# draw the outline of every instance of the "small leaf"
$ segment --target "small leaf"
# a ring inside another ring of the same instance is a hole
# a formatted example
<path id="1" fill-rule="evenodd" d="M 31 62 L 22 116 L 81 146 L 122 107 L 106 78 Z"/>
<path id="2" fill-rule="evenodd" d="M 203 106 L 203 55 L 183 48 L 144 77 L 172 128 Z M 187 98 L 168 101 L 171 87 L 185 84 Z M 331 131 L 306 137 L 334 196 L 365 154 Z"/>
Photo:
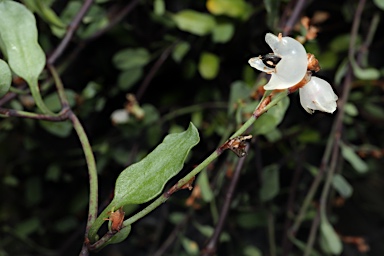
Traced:
<path id="1" fill-rule="evenodd" d="M 12 76 L 11 72 L 7 63 L 0 59 L 0 97 L 1 97 L 7 93 L 9 91 L 12 80 Z"/>
<path id="2" fill-rule="evenodd" d="M 188 255 L 194 256 L 195 255 L 199 255 L 199 248 L 198 244 L 194 241 L 188 238 L 184 237 L 181 238 L 181 243 L 183 246 Z"/>
<path id="3" fill-rule="evenodd" d="M 278 193 L 280 188 L 279 179 L 279 170 L 278 165 L 274 164 L 272 165 L 267 166 L 263 169 L 262 176 L 262 186 L 260 192 L 260 200 L 263 202 L 268 201 L 274 198 Z"/>
<path id="4" fill-rule="evenodd" d="M 232 37 L 234 33 L 235 29 L 233 24 L 228 22 L 224 23 L 220 23 L 214 28 L 212 36 L 212 41 L 216 43 L 225 43 L 229 41 Z"/>
<path id="5" fill-rule="evenodd" d="M 345 160 L 349 162 L 356 171 L 362 174 L 362 173 L 366 173 L 368 170 L 368 166 L 354 151 L 351 147 L 345 144 L 341 144 L 341 152 Z"/>
<path id="6" fill-rule="evenodd" d="M 252 91 L 248 85 L 242 81 L 236 81 L 231 84 L 230 89 L 229 103 L 228 114 L 231 115 L 239 108 L 239 104 L 242 100 L 247 98 L 251 95 L 251 91 Z"/>
<path id="7" fill-rule="evenodd" d="M 132 88 L 142 77 L 144 73 L 143 68 L 139 67 L 135 67 L 137 68 L 133 68 L 126 70 L 119 74 L 118 81 L 118 86 L 121 90 L 126 91 Z"/>
<path id="8" fill-rule="evenodd" d="M 207 173 L 206 170 L 203 170 L 199 175 L 197 179 L 197 184 L 200 186 L 201 190 L 202 197 L 205 202 L 211 202 L 213 198 L 214 197 L 213 192 L 210 186 Z"/>
<path id="9" fill-rule="evenodd" d="M 253 246 L 246 246 L 243 250 L 243 255 L 246 256 L 262 256 L 262 253 L 257 247 Z"/>
<path id="10" fill-rule="evenodd" d="M 320 225 L 320 230 L 321 234 L 320 239 L 320 244 L 324 252 L 331 254 L 338 255 L 342 252 L 342 244 L 340 239 L 331 225 L 326 218 L 322 218 Z"/>
<path id="11" fill-rule="evenodd" d="M 61 138 L 65 138 L 69 136 L 71 134 L 72 128 L 72 123 L 69 121 L 54 122 L 46 121 L 39 121 L 40 124 L 45 130 L 54 135 Z"/>
<path id="12" fill-rule="evenodd" d="M 206 4 L 207 9 L 213 14 L 216 15 L 224 15 L 235 18 L 247 19 L 251 13 L 252 11 L 252 7 L 248 3 L 243 0 L 208 0 Z"/>
<path id="13" fill-rule="evenodd" d="M 278 102 L 276 106 L 275 106 L 258 118 L 254 125 L 254 130 L 256 134 L 265 134 L 269 132 L 275 128 L 280 124 L 283 119 L 285 115 L 285 113 L 289 105 L 290 101 L 288 97 L 284 97 L 281 101 Z"/>
<path id="14" fill-rule="evenodd" d="M 154 13 L 159 16 L 164 14 L 165 12 L 165 5 L 164 0 L 154 0 Z"/>
<path id="15" fill-rule="evenodd" d="M 42 19 L 52 25 L 56 26 L 60 28 L 64 28 L 66 27 L 65 23 L 61 21 L 61 20 L 52 9 L 48 6 L 47 5 L 47 1 L 37 0 L 23 0 L 24 4 L 30 9 L 40 15 Z"/>
<path id="16" fill-rule="evenodd" d="M 150 60 L 150 53 L 144 48 L 128 48 L 130 49 L 125 49 L 118 52 L 114 55 L 113 60 L 114 65 L 118 68 L 122 70 L 127 70 L 133 68 L 139 68 L 145 66 Z"/>
<path id="17" fill-rule="evenodd" d="M 382 10 L 384 10 L 384 0 L 376 0 L 372 1 L 374 2 L 376 6 Z"/>
<path id="18" fill-rule="evenodd" d="M 218 56 L 214 54 L 206 52 L 203 52 L 200 57 L 200 62 L 199 60 L 198 68 L 200 75 L 204 78 L 208 80 L 214 79 L 217 75 L 219 71 L 220 64 L 220 60 Z"/>
<path id="19" fill-rule="evenodd" d="M 110 244 L 115 244 L 119 243 L 123 241 L 127 238 L 131 231 L 131 225 L 129 225 L 120 230 L 110 239 L 105 243 L 104 243 L 103 247 L 99 248 L 101 249 Z"/>
<path id="20" fill-rule="evenodd" d="M 375 80 L 379 78 L 380 76 L 380 71 L 374 68 L 361 68 L 356 62 L 353 58 L 349 60 L 352 66 L 354 73 L 355 74 L 357 78 L 364 80 Z"/>
<path id="21" fill-rule="evenodd" d="M 172 18 L 180 30 L 188 32 L 199 36 L 203 36 L 211 33 L 214 28 L 216 24 L 214 17 L 208 14 L 198 12 L 191 10 L 183 10 L 176 14 L 172 15 Z"/>
<path id="22" fill-rule="evenodd" d="M 349 183 L 343 176 L 339 174 L 335 174 L 333 178 L 332 183 L 333 187 L 338 191 L 341 196 L 345 198 L 349 198 L 352 194 L 353 193 L 353 189 L 352 187 Z"/>
<path id="23" fill-rule="evenodd" d="M 190 44 L 187 42 L 179 42 L 175 47 L 172 53 L 172 57 L 175 62 L 180 63 L 183 58 L 187 52 L 188 52 L 190 48 Z"/>

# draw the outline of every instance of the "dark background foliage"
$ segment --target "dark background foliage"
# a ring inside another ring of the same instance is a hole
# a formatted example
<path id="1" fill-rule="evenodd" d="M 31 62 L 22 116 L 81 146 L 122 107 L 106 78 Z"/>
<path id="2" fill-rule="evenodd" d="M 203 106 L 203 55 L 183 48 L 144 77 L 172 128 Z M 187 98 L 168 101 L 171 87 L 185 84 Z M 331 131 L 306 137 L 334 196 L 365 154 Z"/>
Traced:
<path id="1" fill-rule="evenodd" d="M 323 167 L 322 160 L 327 142 L 340 135 L 342 152 L 334 161 L 336 173 L 345 183 L 335 181 L 326 203 L 329 220 L 343 242 L 343 255 L 384 255 L 384 201 L 383 156 L 384 152 L 383 69 L 383 13 L 378 2 L 365 2 L 358 31 L 355 57 L 361 68 L 373 67 L 380 73 L 380 77 L 361 77 L 356 69 L 349 85 L 345 82 L 350 62 L 348 55 L 355 12 L 362 1 L 349 0 L 343 1 L 246 1 L 246 7 L 240 15 L 212 15 L 205 1 L 147 0 L 133 1 L 95 1 L 70 43 L 57 61 L 63 82 L 73 102 L 72 107 L 84 126 L 92 145 L 98 166 L 100 211 L 111 201 L 116 178 L 125 167 L 138 161 L 155 147 L 168 132 L 185 130 L 191 120 L 199 129 L 201 141 L 194 149 L 182 172 L 167 184 L 167 189 L 203 160 L 232 134 L 253 110 L 255 100 L 250 96 L 259 85 L 265 84 L 265 78 L 247 64 L 249 58 L 270 52 L 264 38 L 266 32 L 278 33 L 284 30 L 297 9 L 295 25 L 288 34 L 293 37 L 305 35 L 307 31 L 300 24 L 300 19 L 307 15 L 319 30 L 316 37 L 303 43 L 307 51 L 315 54 L 323 68 L 318 75 L 331 83 L 337 95 L 342 99 L 345 86 L 350 86 L 349 95 L 345 104 L 341 115 L 317 112 L 310 116 L 301 107 L 297 93 L 290 95 L 288 108 L 281 123 L 264 121 L 267 131 L 260 132 L 260 127 L 250 131 L 253 136 L 217 249 L 217 255 L 303 255 L 303 250 L 287 236 L 313 180 Z M 1 180 L 0 255 L 75 255 L 80 251 L 87 217 L 88 193 L 88 177 L 85 160 L 77 137 L 70 126 L 12 117 L 0 119 L 0 174 Z M 199 255 L 217 226 L 238 159 L 232 152 L 226 152 L 207 168 L 206 178 L 196 182 L 202 193 L 183 191 L 174 194 L 164 205 L 133 225 L 132 232 L 124 242 L 106 247 L 99 255 Z M 211 37 L 211 32 L 201 35 L 177 27 L 173 15 L 187 9 L 204 13 L 220 24 L 224 23 L 233 28 L 233 35 L 226 30 L 218 34 L 229 38 L 221 42 Z M 40 42 L 48 57 L 61 41 L 65 31 L 57 31 L 36 11 Z M 323 187 L 321 184 L 295 237 L 306 246 L 312 223 L 319 221 L 318 211 Z M 46 1 L 67 25 L 82 6 L 82 1 Z M 112 113 L 130 103 L 125 96 L 129 93 L 135 95 L 139 106 L 146 114 L 142 121 L 132 111 L 126 123 L 114 119 Z M 2 107 L 33 110 L 27 95 L 7 94 L 0 102 Z M 45 99 L 55 91 L 44 72 L 41 85 Z M 314 249 L 321 255 L 328 255 L 316 231 Z M 200 56 L 207 51 L 218 58 L 204 62 Z M 116 54 L 129 48 L 131 53 L 117 62 Z M 184 55 L 176 51 L 182 42 L 189 46 Z M 203 69 L 210 71 L 217 63 L 219 68 L 206 78 Z M 337 120 L 342 121 L 342 129 L 331 132 Z M 108 21 L 118 22 L 104 31 L 102 26 Z M 144 207 L 125 208 L 127 215 Z M 24 89 L 26 85 L 15 80 L 14 87 Z M 246 88 L 243 93 L 232 88 Z M 325 17 L 316 24 L 315 18 Z M 326 163 L 325 173 L 331 167 Z M 366 44 L 371 32 L 372 40 Z"/>

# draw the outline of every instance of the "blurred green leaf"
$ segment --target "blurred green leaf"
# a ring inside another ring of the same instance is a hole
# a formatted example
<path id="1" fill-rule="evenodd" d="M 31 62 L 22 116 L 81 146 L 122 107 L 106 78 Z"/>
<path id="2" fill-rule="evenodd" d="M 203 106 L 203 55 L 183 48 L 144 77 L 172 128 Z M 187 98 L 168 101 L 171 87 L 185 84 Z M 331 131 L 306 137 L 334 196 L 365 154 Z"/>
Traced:
<path id="1" fill-rule="evenodd" d="M 175 62 L 180 63 L 181 61 L 189 50 L 190 50 L 190 44 L 187 42 L 181 42 L 177 44 L 172 52 L 172 57 Z"/>
<path id="2" fill-rule="evenodd" d="M 198 67 L 199 72 L 202 77 L 208 80 L 214 79 L 217 75 L 219 71 L 220 65 L 220 60 L 218 56 L 214 54 L 207 52 L 203 52 L 200 56 Z"/>
<path id="3" fill-rule="evenodd" d="M 203 200 L 206 202 L 211 202 L 214 196 L 213 192 L 210 186 L 208 176 L 206 170 L 203 170 L 199 175 L 197 179 L 197 183 L 200 187 Z"/>
<path id="4" fill-rule="evenodd" d="M 260 116 L 256 121 L 253 127 L 254 127 L 254 133 L 257 134 L 265 134 L 269 132 L 279 125 L 285 116 L 285 113 L 288 107 L 290 102 L 288 97 L 286 97 L 279 101 L 276 106 L 272 107 L 269 111 Z"/>
<path id="5" fill-rule="evenodd" d="M 304 129 L 297 137 L 300 142 L 305 143 L 315 143 L 319 141 L 320 141 L 321 137 L 319 133 L 319 131 L 311 129 Z"/>
<path id="6" fill-rule="evenodd" d="M 211 226 L 206 225 L 202 225 L 196 222 L 194 222 L 194 225 L 198 231 L 206 237 L 209 238 L 213 235 L 214 231 L 214 228 Z M 225 242 L 230 241 L 230 237 L 228 233 L 224 232 L 223 231 L 220 235 L 220 237 L 219 241 L 221 242 Z"/>
<path id="7" fill-rule="evenodd" d="M 36 217 L 32 217 L 19 223 L 18 223 L 14 229 L 14 231 L 18 236 L 22 237 L 26 237 L 31 234 L 37 231 L 39 228 L 41 224 L 39 219 Z"/>
<path id="8" fill-rule="evenodd" d="M 216 25 L 215 19 L 211 15 L 194 11 L 195 10 L 184 10 L 171 16 L 174 21 L 179 29 L 183 31 L 191 33 L 199 36 L 203 36 L 208 34 L 212 32 L 212 31 Z"/>
<path id="9" fill-rule="evenodd" d="M 32 177 L 27 180 L 26 179 L 25 188 L 25 200 L 27 205 L 30 206 L 36 205 L 41 202 L 43 194 L 42 189 L 42 182 L 40 178 L 41 177 Z"/>
<path id="10" fill-rule="evenodd" d="M 59 27 L 64 29 L 67 25 L 63 22 L 61 20 L 51 8 L 47 5 L 47 1 L 37 0 L 24 0 L 23 3 L 30 9 L 35 12 L 45 21 L 51 25 Z"/>
<path id="11" fill-rule="evenodd" d="M 181 239 L 181 243 L 183 246 L 188 255 L 194 256 L 195 255 L 199 255 L 199 248 L 198 244 L 194 241 L 186 237 L 182 237 Z"/>
<path id="12" fill-rule="evenodd" d="M 48 121 L 39 121 L 40 125 L 47 131 L 52 134 L 61 138 L 65 138 L 69 136 L 71 134 L 72 128 L 72 123 L 69 121 L 54 122 Z"/>
<path id="13" fill-rule="evenodd" d="M 212 41 L 216 43 L 225 43 L 229 41 L 233 36 L 235 29 L 233 24 L 228 22 L 224 22 L 226 23 L 218 23 L 215 27 L 212 34 Z"/>
<path id="14" fill-rule="evenodd" d="M 335 174 L 332 181 L 332 184 L 335 189 L 341 196 L 345 198 L 349 198 L 352 194 L 353 193 L 353 189 L 351 185 L 349 183 L 343 176 L 339 174 Z"/>
<path id="15" fill-rule="evenodd" d="M 213 14 L 216 15 L 224 15 L 235 18 L 239 18 L 244 20 L 248 18 L 252 11 L 252 6 L 245 1 L 243 0 L 208 0 L 206 4 L 207 9 Z"/>
<path id="16" fill-rule="evenodd" d="M 366 173 L 368 170 L 368 166 L 355 152 L 351 147 L 345 144 L 340 144 L 341 150 L 341 152 L 345 160 L 349 162 L 355 170 L 359 173 Z"/>
<path id="17" fill-rule="evenodd" d="M 57 93 L 55 92 L 50 94 L 44 98 L 44 102 L 48 108 L 49 108 L 53 111 L 60 111 L 62 107 L 61 108 L 61 103 Z M 69 105 L 72 107 L 75 106 L 77 94 L 72 90 L 68 89 L 64 90 L 64 91 L 67 97 Z"/>
<path id="18" fill-rule="evenodd" d="M 236 222 L 241 228 L 248 229 L 252 229 L 258 227 L 263 227 L 267 225 L 267 217 L 265 213 L 266 212 L 260 211 L 258 212 L 241 213 L 236 216 Z"/>
<path id="19" fill-rule="evenodd" d="M 56 221 L 54 225 L 54 228 L 57 232 L 62 233 L 68 232 L 75 229 L 78 225 L 79 224 L 77 219 L 73 216 L 68 216 Z"/>
<path id="20" fill-rule="evenodd" d="M 374 2 L 376 6 L 382 10 L 384 10 L 384 0 L 373 0 L 373 2 Z"/>
<path id="21" fill-rule="evenodd" d="M 135 67 L 137 68 L 133 68 L 126 70 L 125 70 L 119 74 L 118 81 L 118 85 L 121 90 L 126 91 L 130 90 L 142 77 L 144 73 L 143 68 L 139 67 Z"/>
<path id="22" fill-rule="evenodd" d="M 323 251 L 329 254 L 338 255 L 342 252 L 342 247 L 343 249 L 342 243 L 339 237 L 327 219 L 323 218 L 322 219 L 320 225 L 320 244 Z"/>
<path id="23" fill-rule="evenodd" d="M 144 48 L 130 48 L 119 51 L 115 54 L 113 58 L 113 62 L 115 66 L 119 69 L 124 70 L 126 70 L 134 68 L 139 68 L 145 66 L 150 60 L 150 53 Z"/>
<path id="24" fill-rule="evenodd" d="M 154 0 L 154 13 L 159 16 L 164 14 L 165 12 L 165 5 L 164 0 Z"/>
<path id="25" fill-rule="evenodd" d="M 12 80 L 12 76 L 11 71 L 7 63 L 0 59 L 0 97 L 1 97 L 6 94 L 9 90 L 11 85 Z"/>
<path id="26" fill-rule="evenodd" d="M 380 76 L 380 71 L 374 68 L 362 68 L 358 65 L 354 59 L 350 59 L 350 62 L 352 66 L 354 73 L 359 79 L 366 80 L 375 80 L 379 78 Z"/>
<path id="27" fill-rule="evenodd" d="M 260 200 L 263 202 L 268 201 L 274 198 L 278 193 L 280 189 L 279 174 L 279 170 L 278 165 L 274 164 L 264 167 L 262 173 L 262 186 L 260 190 Z"/>
<path id="28" fill-rule="evenodd" d="M 101 85 L 93 81 L 90 81 L 83 90 L 81 94 L 85 99 L 90 99 L 94 98 L 96 94 L 100 91 L 101 87 Z"/>
<path id="29" fill-rule="evenodd" d="M 384 119 L 384 114 L 383 109 L 382 107 L 372 103 L 373 102 L 366 101 L 363 107 L 364 111 L 368 112 L 369 114 L 375 118 L 380 119 Z"/>
<path id="30" fill-rule="evenodd" d="M 251 89 L 247 84 L 242 81 L 236 81 L 231 84 L 230 89 L 229 103 L 228 114 L 231 115 L 235 112 L 235 110 L 239 108 L 239 105 L 243 100 L 248 98 L 251 94 Z"/>
<path id="31" fill-rule="evenodd" d="M 346 114 L 353 117 L 358 115 L 359 113 L 358 109 L 357 108 L 353 103 L 349 102 L 348 101 L 345 105 L 345 110 Z"/>
<path id="32" fill-rule="evenodd" d="M 262 256 L 262 253 L 257 247 L 253 246 L 246 246 L 243 250 L 243 255 L 246 256 Z"/>

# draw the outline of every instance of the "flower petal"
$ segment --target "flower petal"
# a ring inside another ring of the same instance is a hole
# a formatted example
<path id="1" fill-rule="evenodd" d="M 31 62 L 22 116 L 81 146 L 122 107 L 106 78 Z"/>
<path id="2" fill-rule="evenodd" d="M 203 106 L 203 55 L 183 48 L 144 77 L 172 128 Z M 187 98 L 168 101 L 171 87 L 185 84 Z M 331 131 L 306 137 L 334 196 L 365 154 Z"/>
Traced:
<path id="1" fill-rule="evenodd" d="M 307 55 L 306 51 L 302 44 L 296 40 L 290 37 L 282 37 L 280 38 L 268 32 L 265 37 L 266 41 L 273 51 L 275 55 L 279 55 L 282 59 L 276 66 L 275 71 L 272 75 L 271 80 L 264 86 L 264 90 L 285 89 L 295 85 L 301 81 L 306 74 L 308 62 Z"/>
<path id="2" fill-rule="evenodd" d="M 336 110 L 337 106 L 336 101 L 339 97 L 334 93 L 330 84 L 326 81 L 320 78 L 316 77 L 312 77 L 310 81 L 303 87 L 299 89 L 300 99 L 301 104 L 306 111 L 311 114 L 316 110 L 325 112 L 332 113 Z"/>
<path id="3" fill-rule="evenodd" d="M 255 68 L 260 71 L 268 73 L 271 73 L 275 71 L 275 69 L 269 67 L 264 64 L 260 56 L 258 57 L 250 58 L 248 62 L 251 67 Z"/>

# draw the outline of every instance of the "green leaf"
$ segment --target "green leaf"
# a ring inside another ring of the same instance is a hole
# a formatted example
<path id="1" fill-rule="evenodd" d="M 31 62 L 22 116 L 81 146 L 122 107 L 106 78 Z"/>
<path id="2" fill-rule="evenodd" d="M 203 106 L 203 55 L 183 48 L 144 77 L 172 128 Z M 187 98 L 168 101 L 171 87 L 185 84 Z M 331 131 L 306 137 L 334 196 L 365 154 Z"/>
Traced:
<path id="1" fill-rule="evenodd" d="M 244 20 L 248 18 L 252 11 L 252 6 L 247 3 L 246 1 L 242 0 L 208 0 L 206 4 L 207 8 L 212 14 L 217 15 L 224 15 L 235 18 L 239 18 Z"/>
<path id="2" fill-rule="evenodd" d="M 339 194 L 345 198 L 349 198 L 352 194 L 353 193 L 353 189 L 351 185 L 349 183 L 343 176 L 339 174 L 335 174 L 333 178 L 332 183 L 333 187 L 339 192 Z"/>
<path id="3" fill-rule="evenodd" d="M 206 52 L 203 52 L 200 56 L 200 60 L 198 65 L 198 69 L 201 76 L 206 79 L 209 80 L 214 79 L 217 75 L 219 71 L 220 64 L 220 60 L 218 56 L 214 54 Z"/>
<path id="4" fill-rule="evenodd" d="M 115 66 L 119 69 L 123 70 L 127 70 L 133 68 L 139 68 L 145 66 L 150 60 L 150 53 L 144 48 L 128 48 L 130 49 L 125 49 L 118 52 L 117 52 L 113 58 L 113 62 Z"/>
<path id="5" fill-rule="evenodd" d="M 229 41 L 232 37 L 234 33 L 235 29 L 233 24 L 228 22 L 224 23 L 220 23 L 216 25 L 213 31 L 212 37 L 212 41 L 216 43 L 225 43 Z"/>
<path id="6" fill-rule="evenodd" d="M 380 76 L 380 71 L 374 68 L 361 68 L 356 62 L 353 58 L 349 60 L 352 66 L 354 73 L 355 74 L 357 78 L 364 80 L 375 80 L 379 78 Z"/>
<path id="7" fill-rule="evenodd" d="M 90 239 L 94 239 L 97 231 L 104 221 L 103 218 L 106 218 L 108 211 L 119 208 L 122 206 L 130 204 L 142 204 L 152 199 L 162 191 L 167 181 L 178 173 L 182 168 L 185 160 L 191 148 L 199 142 L 199 135 L 197 130 L 192 123 L 186 131 L 180 133 L 170 134 L 165 137 L 162 143 L 158 145 L 155 149 L 139 162 L 133 164 L 122 171 L 116 181 L 115 191 L 115 195 L 109 206 L 104 209 L 93 225 L 90 230 Z"/>
<path id="8" fill-rule="evenodd" d="M 3 52 L 6 57 L 11 70 L 26 81 L 29 86 L 34 99 L 38 107 L 45 113 L 53 114 L 44 104 L 43 104 L 38 85 L 38 78 L 45 65 L 45 55 L 38 42 L 38 33 L 36 25 L 36 21 L 32 13 L 23 5 L 14 1 L 0 1 L 0 45 Z"/>
<path id="9" fill-rule="evenodd" d="M 368 166 L 354 151 L 351 147 L 345 144 L 341 144 L 341 152 L 345 160 L 348 161 L 357 172 L 363 174 L 361 173 L 366 173 L 368 170 Z"/>
<path id="10" fill-rule="evenodd" d="M 11 72 L 7 63 L 0 59 L 0 97 L 1 97 L 7 93 L 9 91 L 12 80 L 12 76 Z"/>
<path id="11" fill-rule="evenodd" d="M 246 256 L 260 256 L 264 255 L 262 253 L 257 247 L 253 246 L 246 246 L 243 250 L 243 255 Z"/>
<path id="12" fill-rule="evenodd" d="M 256 121 L 254 125 L 254 133 L 257 134 L 264 134 L 268 133 L 272 130 L 278 126 L 283 119 L 290 102 L 288 97 L 286 97 L 277 103 L 277 105 L 272 108 L 261 116 Z"/>
<path id="13" fill-rule="evenodd" d="M 48 121 L 39 121 L 40 126 L 50 133 L 56 136 L 61 138 L 65 138 L 69 136 L 71 134 L 72 128 L 72 123 L 69 121 L 54 122 Z"/>
<path id="14" fill-rule="evenodd" d="M 126 70 L 119 74 L 118 81 L 118 86 L 121 90 L 126 91 L 130 89 L 140 80 L 144 73 L 143 68 L 141 67 L 135 67 L 137 68 L 133 68 Z"/>
<path id="15" fill-rule="evenodd" d="M 330 254 L 339 255 L 342 251 L 342 245 L 341 241 L 339 237 L 332 226 L 328 221 L 326 218 L 322 218 L 320 225 L 320 246 L 322 247 L 323 251 Z"/>
<path id="16" fill-rule="evenodd" d="M 230 89 L 229 103 L 228 114 L 231 115 L 235 112 L 235 110 L 239 108 L 239 105 L 242 100 L 247 98 L 251 95 L 251 91 L 252 91 L 248 85 L 242 81 L 236 81 L 231 84 Z"/>
<path id="17" fill-rule="evenodd" d="M 57 111 L 61 110 L 61 103 L 57 93 L 55 92 L 50 94 L 44 99 L 44 101 L 45 105 L 49 107 L 52 111 Z M 73 107 L 76 103 L 76 99 L 77 95 L 73 90 L 66 89 L 65 92 L 66 95 L 68 100 L 69 106 Z"/>
<path id="18" fill-rule="evenodd" d="M 131 231 L 131 225 L 127 226 L 118 231 L 113 237 L 106 242 L 104 243 L 102 247 L 99 248 L 99 250 L 110 244 L 115 244 L 119 243 L 123 241 L 127 238 Z"/>
<path id="19" fill-rule="evenodd" d="M 154 0 L 154 13 L 159 16 L 164 14 L 165 12 L 165 5 L 164 0 Z"/>
<path id="20" fill-rule="evenodd" d="M 200 186 L 201 190 L 202 197 L 205 202 L 211 202 L 213 198 L 214 197 L 213 192 L 210 186 L 208 176 L 206 170 L 203 170 L 199 175 L 197 179 L 197 184 Z"/>
<path id="21" fill-rule="evenodd" d="M 376 6 L 382 10 L 384 10 L 384 0 L 376 0 L 372 1 L 374 2 Z"/>
<path id="22" fill-rule="evenodd" d="M 279 181 L 279 170 L 278 165 L 274 164 L 267 166 L 263 169 L 262 176 L 262 186 L 260 190 L 260 200 L 263 202 L 268 201 L 272 199 L 278 194 L 280 186 Z"/>
<path id="23" fill-rule="evenodd" d="M 216 24 L 214 17 L 208 14 L 198 12 L 191 10 L 184 10 L 172 15 L 172 18 L 180 30 L 185 31 L 191 33 L 195 35 L 202 36 L 206 35 L 212 32 Z"/>
<path id="24" fill-rule="evenodd" d="M 66 27 L 65 23 L 61 21 L 61 20 L 52 9 L 48 6 L 47 7 L 46 1 L 38 0 L 23 0 L 24 4 L 30 9 L 38 14 L 45 21 L 52 25 L 56 26 L 60 28 L 64 28 Z"/>
<path id="25" fill-rule="evenodd" d="M 190 44 L 187 42 L 179 42 L 175 47 L 172 53 L 172 57 L 175 62 L 180 63 L 183 58 L 187 52 L 188 52 L 190 48 Z"/>
<path id="26" fill-rule="evenodd" d="M 199 255 L 199 248 L 198 244 L 194 241 L 188 238 L 184 237 L 181 238 L 181 243 L 184 249 L 187 253 L 187 254 L 191 256 L 198 255 Z"/>
<path id="27" fill-rule="evenodd" d="M 199 137 L 197 129 L 191 123 L 188 129 L 181 133 L 177 133 L 166 136 L 163 142 L 159 145 L 141 161 L 130 166 L 123 171 L 116 180 L 115 195 L 112 203 L 115 207 L 115 209 L 127 204 L 139 204 L 144 203 L 152 199 L 161 192 L 166 182 L 180 171 L 188 154 L 192 147 L 196 145 L 199 141 Z"/>

